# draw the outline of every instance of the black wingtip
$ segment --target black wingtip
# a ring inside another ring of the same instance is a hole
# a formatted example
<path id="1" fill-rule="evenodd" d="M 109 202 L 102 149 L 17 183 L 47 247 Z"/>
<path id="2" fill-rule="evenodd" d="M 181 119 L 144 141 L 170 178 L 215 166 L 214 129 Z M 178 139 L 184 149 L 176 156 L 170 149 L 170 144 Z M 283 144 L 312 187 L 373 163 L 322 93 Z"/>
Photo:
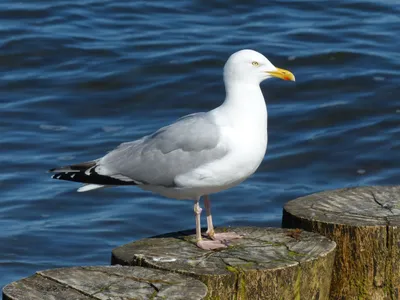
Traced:
<path id="1" fill-rule="evenodd" d="M 56 169 L 56 173 L 50 177 L 57 180 L 62 180 L 71 181 L 89 184 L 112 185 L 135 185 L 138 183 L 131 181 L 123 181 L 117 178 L 101 175 L 94 172 L 87 174 L 83 171 L 79 172 L 80 171 L 61 172 Z"/>

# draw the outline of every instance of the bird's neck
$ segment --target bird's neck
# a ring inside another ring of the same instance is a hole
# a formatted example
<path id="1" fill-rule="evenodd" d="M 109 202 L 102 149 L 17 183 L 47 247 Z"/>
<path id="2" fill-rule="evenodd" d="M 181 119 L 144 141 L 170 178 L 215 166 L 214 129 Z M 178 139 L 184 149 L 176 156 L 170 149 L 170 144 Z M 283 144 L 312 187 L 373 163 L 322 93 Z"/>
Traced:
<path id="1" fill-rule="evenodd" d="M 267 111 L 265 101 L 262 92 L 258 83 L 225 82 L 226 96 L 224 103 L 217 109 L 224 112 L 224 114 L 229 116 L 229 118 L 235 120 L 235 124 L 247 127 L 253 124 L 257 126 L 265 126 L 265 131 L 267 127 Z"/>

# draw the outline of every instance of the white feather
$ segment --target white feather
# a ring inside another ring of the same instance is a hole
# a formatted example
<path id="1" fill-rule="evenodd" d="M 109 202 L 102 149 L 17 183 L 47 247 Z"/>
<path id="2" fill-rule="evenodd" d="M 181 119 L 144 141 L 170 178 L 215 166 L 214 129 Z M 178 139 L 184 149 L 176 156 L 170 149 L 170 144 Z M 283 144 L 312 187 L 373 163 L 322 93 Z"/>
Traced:
<path id="1" fill-rule="evenodd" d="M 81 192 L 85 192 L 97 189 L 100 189 L 105 187 L 104 185 L 92 184 L 88 184 L 86 185 L 85 185 L 81 187 L 76 191 Z"/>

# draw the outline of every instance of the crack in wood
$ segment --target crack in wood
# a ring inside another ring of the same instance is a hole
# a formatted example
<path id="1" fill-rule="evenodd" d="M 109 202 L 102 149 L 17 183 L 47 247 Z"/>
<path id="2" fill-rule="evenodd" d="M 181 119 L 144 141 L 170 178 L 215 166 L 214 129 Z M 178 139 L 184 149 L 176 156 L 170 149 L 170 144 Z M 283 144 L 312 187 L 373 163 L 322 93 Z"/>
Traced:
<path id="1" fill-rule="evenodd" d="M 152 286 L 158 293 L 159 291 L 159 289 L 153 284 L 157 283 L 169 285 L 177 284 L 180 282 L 173 282 L 156 279 L 155 280 L 151 279 L 151 280 L 134 276 L 128 275 L 123 275 L 112 272 L 105 271 L 101 270 L 92 270 L 89 268 L 83 267 L 82 269 L 89 271 L 92 271 L 102 273 L 107 275 L 111 275 L 122 278 L 130 279 L 134 281 L 146 283 Z"/>
<path id="2" fill-rule="evenodd" d="M 392 210 L 392 206 L 391 208 L 390 205 L 386 203 L 384 204 L 383 204 L 380 202 L 378 200 L 373 192 L 371 191 L 372 196 L 374 200 L 381 208 L 389 210 L 392 214 L 394 214 Z"/>
<path id="3" fill-rule="evenodd" d="M 374 216 L 358 213 L 360 212 L 355 213 L 343 212 L 339 212 L 331 211 L 326 209 L 320 208 L 318 208 L 313 210 L 323 213 L 327 218 L 329 214 L 330 215 L 334 215 L 341 216 L 355 217 L 359 216 L 360 217 L 365 217 L 371 219 L 378 219 L 380 220 L 386 218 L 384 217 L 378 216 Z"/>
<path id="4" fill-rule="evenodd" d="M 57 283 L 63 286 L 71 289 L 81 294 L 89 297 L 93 299 L 98 299 L 97 297 L 93 297 L 92 295 L 81 290 L 79 290 L 72 286 L 68 284 L 61 282 L 58 280 L 54 278 L 48 276 L 42 273 L 35 273 L 38 275 L 42 277 Z"/>

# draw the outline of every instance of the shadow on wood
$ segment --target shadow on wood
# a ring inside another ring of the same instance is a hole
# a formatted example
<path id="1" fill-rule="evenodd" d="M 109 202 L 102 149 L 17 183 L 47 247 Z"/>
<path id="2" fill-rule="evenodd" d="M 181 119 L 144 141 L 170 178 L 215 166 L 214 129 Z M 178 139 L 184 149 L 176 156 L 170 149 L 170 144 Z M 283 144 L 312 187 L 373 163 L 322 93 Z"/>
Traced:
<path id="1" fill-rule="evenodd" d="M 400 187 L 359 187 L 323 192 L 296 199 L 287 203 L 284 208 L 282 226 L 288 228 L 300 228 L 322 234 L 337 243 L 337 250 L 331 288 L 331 299 L 399 299 L 400 277 L 400 253 L 399 249 L 400 235 Z"/>
<path id="2" fill-rule="evenodd" d="M 218 251 L 206 251 L 195 247 L 194 232 L 180 232 L 141 240 L 124 245 L 113 250 L 112 255 L 112 264 L 133 265 L 142 266 L 166 270 L 192 276 L 204 282 L 208 288 L 208 298 L 217 299 L 328 299 L 335 248 L 335 243 L 317 234 L 277 228 L 262 228 L 242 227 L 228 229 L 244 236 L 244 238 L 234 241 L 228 248 Z M 215 232 L 223 232 L 225 228 L 217 228 Z"/>

